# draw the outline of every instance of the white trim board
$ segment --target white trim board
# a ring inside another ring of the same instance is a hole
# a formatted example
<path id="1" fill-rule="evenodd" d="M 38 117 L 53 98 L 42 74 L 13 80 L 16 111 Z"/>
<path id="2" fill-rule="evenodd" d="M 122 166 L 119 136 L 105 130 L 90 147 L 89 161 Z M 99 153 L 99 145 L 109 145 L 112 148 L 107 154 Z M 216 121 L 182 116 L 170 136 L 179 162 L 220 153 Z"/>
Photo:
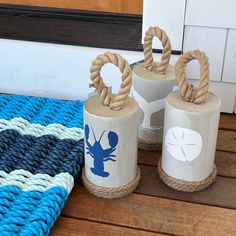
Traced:
<path id="1" fill-rule="evenodd" d="M 0 76 L 0 92 L 22 94 L 46 97 L 52 97 L 60 99 L 72 100 L 79 99 L 86 99 L 89 92 L 93 91 L 93 89 L 89 89 L 89 83 L 91 83 L 89 70 L 92 62 L 96 57 L 99 54 L 109 51 L 120 53 L 129 63 L 132 63 L 143 59 L 143 53 L 139 52 L 107 49 L 85 47 L 43 43 L 4 39 L 0 39 Z M 105 82 L 108 81 L 108 85 L 112 85 L 114 90 L 115 91 L 119 89 L 121 81 L 121 74 L 118 68 L 110 64 L 108 64 L 102 68 L 102 72 Z"/>

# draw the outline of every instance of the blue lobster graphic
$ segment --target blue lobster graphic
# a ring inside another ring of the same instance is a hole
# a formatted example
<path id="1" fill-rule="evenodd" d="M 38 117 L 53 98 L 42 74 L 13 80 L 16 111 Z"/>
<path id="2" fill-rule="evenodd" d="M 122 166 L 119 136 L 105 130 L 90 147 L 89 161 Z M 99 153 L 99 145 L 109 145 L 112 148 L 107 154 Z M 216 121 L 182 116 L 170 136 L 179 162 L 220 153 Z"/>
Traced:
<path id="1" fill-rule="evenodd" d="M 116 157 L 113 153 L 116 149 L 116 148 L 118 141 L 118 136 L 115 132 L 111 131 L 108 132 L 108 137 L 110 148 L 104 149 L 102 148 L 101 144 L 101 140 L 106 130 L 102 133 L 99 139 L 100 140 L 97 140 L 95 135 L 93 129 L 92 130 L 94 138 L 94 143 L 95 144 L 91 145 L 88 140 L 89 138 L 90 129 L 88 125 L 86 123 L 85 128 L 85 136 L 86 146 L 87 144 L 86 150 L 88 150 L 86 153 L 90 155 L 93 158 L 94 166 L 93 168 L 90 168 L 93 174 L 103 177 L 108 177 L 109 173 L 104 171 L 104 162 L 109 161 L 109 160 L 115 162 L 115 160 L 111 157 Z"/>

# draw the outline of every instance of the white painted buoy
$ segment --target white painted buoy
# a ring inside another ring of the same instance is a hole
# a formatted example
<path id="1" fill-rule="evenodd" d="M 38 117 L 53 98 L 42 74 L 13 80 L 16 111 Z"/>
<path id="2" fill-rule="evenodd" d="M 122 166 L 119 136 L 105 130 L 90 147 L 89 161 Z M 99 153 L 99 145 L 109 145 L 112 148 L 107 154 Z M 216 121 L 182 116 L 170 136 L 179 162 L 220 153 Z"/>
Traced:
<path id="1" fill-rule="evenodd" d="M 178 190 L 191 192 L 201 190 L 209 186 L 214 180 L 216 176 L 216 168 L 214 164 L 217 137 L 221 103 L 219 98 L 212 93 L 208 92 L 209 80 L 209 65 L 207 56 L 202 52 L 197 50 L 187 52 L 180 57 L 176 65 L 176 75 L 179 81 L 180 91 L 173 92 L 168 95 L 166 99 L 165 112 L 164 137 L 163 144 L 162 159 L 158 167 L 159 173 L 162 180 L 169 186 Z M 200 85 L 198 89 L 194 90 L 193 85 L 189 84 L 184 71 L 186 64 L 193 59 L 197 59 L 200 64 Z"/>
<path id="2" fill-rule="evenodd" d="M 93 62 L 91 68 L 91 78 L 93 82 L 92 86 L 95 87 L 98 94 L 89 98 L 86 102 L 84 108 L 84 128 L 85 136 L 84 140 L 85 148 L 85 167 L 83 175 L 83 181 L 87 189 L 94 195 L 105 198 L 116 198 L 121 197 L 130 193 L 137 187 L 140 177 L 140 171 L 137 165 L 137 138 L 138 116 L 138 105 L 136 101 L 128 96 L 132 85 L 132 73 L 127 61 L 123 59 L 120 55 L 108 52 L 98 56 Z M 101 67 L 107 63 L 112 63 L 119 67 L 122 74 L 122 81 L 120 90 L 117 95 L 110 94 L 108 87 L 105 86 L 100 74 Z"/>
<path id="3" fill-rule="evenodd" d="M 170 65 L 169 64 L 171 53 L 171 46 L 170 41 L 164 30 L 157 27 L 150 27 L 144 39 L 144 60 L 145 62 L 134 67 L 133 72 L 133 82 L 132 97 L 138 102 L 140 109 L 139 108 L 140 123 L 138 131 L 139 148 L 152 151 L 153 150 L 160 150 L 162 145 L 163 133 L 164 114 L 165 98 L 173 89 L 173 88 L 177 83 L 176 77 L 174 71 L 174 66 Z M 152 41 L 154 36 L 158 37 L 163 46 L 163 54 L 160 62 L 154 62 L 152 54 Z"/>

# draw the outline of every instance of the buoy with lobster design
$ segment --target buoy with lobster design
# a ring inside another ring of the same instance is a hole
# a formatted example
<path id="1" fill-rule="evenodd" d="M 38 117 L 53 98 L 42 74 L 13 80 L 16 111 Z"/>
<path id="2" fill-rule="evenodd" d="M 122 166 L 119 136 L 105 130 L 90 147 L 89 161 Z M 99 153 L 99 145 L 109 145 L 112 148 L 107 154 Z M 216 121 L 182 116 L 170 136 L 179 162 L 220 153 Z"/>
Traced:
<path id="1" fill-rule="evenodd" d="M 187 52 L 180 57 L 176 64 L 175 69 L 180 88 L 180 91 L 173 92 L 168 95 L 166 99 L 165 112 L 164 135 L 162 154 L 162 159 L 158 165 L 158 169 L 160 177 L 166 184 L 175 189 L 182 191 L 190 192 L 199 191 L 209 186 L 215 180 L 216 174 L 216 167 L 214 163 L 218 128 L 220 112 L 220 99 L 212 93 L 208 92 L 209 82 L 209 66 L 208 59 L 205 53 L 196 50 Z M 194 59 L 198 60 L 200 64 L 200 84 L 198 89 L 194 89 L 193 85 L 189 83 L 185 73 L 185 67 L 187 63 Z"/>
<path id="2" fill-rule="evenodd" d="M 137 138 L 138 116 L 138 105 L 136 101 L 128 96 L 132 85 L 132 73 L 128 62 L 118 54 L 108 52 L 98 56 L 93 62 L 90 70 L 93 83 L 91 86 L 96 89 L 97 94 L 89 98 L 86 102 L 84 108 L 84 128 L 85 136 L 84 140 L 85 148 L 85 166 L 82 177 L 85 187 L 94 195 L 105 198 L 116 198 L 124 196 L 132 192 L 138 185 L 140 178 L 140 171 L 137 165 Z M 122 81 L 120 90 L 117 95 L 111 94 L 110 90 L 104 83 L 100 73 L 102 66 L 107 63 L 112 63 L 120 68 L 122 75 Z"/>
<path id="3" fill-rule="evenodd" d="M 157 27 L 150 27 L 145 36 L 144 41 L 144 63 L 134 67 L 133 72 L 133 84 L 132 97 L 138 102 L 140 109 L 140 118 L 141 122 L 139 126 L 138 134 L 139 148 L 151 151 L 157 150 L 161 150 L 163 136 L 164 108 L 166 96 L 172 91 L 177 82 L 174 70 L 174 66 L 170 65 L 169 63 L 171 55 L 171 46 L 170 41 L 165 31 Z M 163 49 L 161 60 L 160 62 L 154 62 L 152 52 L 152 41 L 154 36 L 158 37 L 162 43 Z"/>

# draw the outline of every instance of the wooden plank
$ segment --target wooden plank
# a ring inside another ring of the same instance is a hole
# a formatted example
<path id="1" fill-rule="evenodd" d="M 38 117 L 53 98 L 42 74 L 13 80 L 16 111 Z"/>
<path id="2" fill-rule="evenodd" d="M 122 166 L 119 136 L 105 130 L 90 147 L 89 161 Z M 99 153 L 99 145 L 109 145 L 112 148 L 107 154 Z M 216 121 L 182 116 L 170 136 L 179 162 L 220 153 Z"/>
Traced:
<path id="1" fill-rule="evenodd" d="M 221 114 L 220 119 L 219 127 L 220 129 L 224 129 L 236 131 L 236 115 L 234 114 L 223 114 L 225 113 Z"/>
<path id="2" fill-rule="evenodd" d="M 216 162 L 217 170 L 217 175 L 220 176 L 227 177 L 236 178 L 236 154 L 234 153 L 224 152 L 220 151 L 216 151 L 215 164 Z M 161 152 L 148 152 L 141 150 L 139 150 L 138 155 L 138 162 L 139 164 L 151 166 L 156 167 L 159 159 L 160 159 L 161 155 Z"/>
<path id="3" fill-rule="evenodd" d="M 217 151 L 216 153 L 216 157 L 215 161 L 217 168 L 217 175 L 220 176 L 235 178 L 236 178 L 236 153 L 231 153 L 227 152 Z"/>
<path id="4" fill-rule="evenodd" d="M 139 186 L 135 191 L 136 193 L 145 194 L 158 197 L 162 197 L 172 199 L 203 204 L 228 208 L 236 209 L 236 179 L 233 178 L 217 177 L 214 183 L 208 188 L 202 191 L 193 193 L 187 193 L 174 190 L 170 188 L 161 181 L 158 174 L 156 167 L 144 166 L 140 166 L 142 175 L 141 181 Z"/>
<path id="5" fill-rule="evenodd" d="M 221 130 L 220 129 L 218 133 L 217 146 L 217 150 L 224 151 L 232 152 L 236 152 L 236 131 Z"/>
<path id="6" fill-rule="evenodd" d="M 51 234 L 49 235 L 54 236 L 78 236 L 89 235 L 104 236 L 105 232 L 109 232 L 109 235 L 116 236 L 122 236 L 120 235 L 127 236 L 125 235 L 134 236 L 145 236 L 164 235 L 162 234 L 158 234 L 141 230 L 132 229 L 113 225 L 103 224 L 100 223 L 83 220 L 71 218 L 64 217 L 60 217 L 57 221 L 52 229 Z"/>
<path id="7" fill-rule="evenodd" d="M 143 165 L 156 166 L 157 166 L 157 164 L 162 155 L 162 153 L 160 152 L 150 152 L 142 150 L 139 149 L 138 152 L 138 163 Z"/>
<path id="8" fill-rule="evenodd" d="M 32 0 L 0 0 L 0 3 L 10 4 L 25 5 L 32 6 L 49 7 L 67 9 L 87 10 L 90 11 L 111 12 L 117 13 L 134 14 L 142 14 L 142 12 L 143 0 L 136 0 L 135 2 L 132 0 L 125 0 L 127 1 L 119 0 L 80 0 L 81 1 L 75 0 L 36 0 L 38 1 Z"/>
<path id="9" fill-rule="evenodd" d="M 76 185 L 72 192 L 68 203 L 63 211 L 63 215 L 73 217 L 117 225 L 140 229 L 155 232 L 171 234 L 184 235 L 233 235 L 236 230 L 236 211 L 228 209 L 183 202 L 137 194 L 132 194 L 124 198 L 113 200 L 108 200 L 95 197 L 90 194 L 81 186 Z"/>

